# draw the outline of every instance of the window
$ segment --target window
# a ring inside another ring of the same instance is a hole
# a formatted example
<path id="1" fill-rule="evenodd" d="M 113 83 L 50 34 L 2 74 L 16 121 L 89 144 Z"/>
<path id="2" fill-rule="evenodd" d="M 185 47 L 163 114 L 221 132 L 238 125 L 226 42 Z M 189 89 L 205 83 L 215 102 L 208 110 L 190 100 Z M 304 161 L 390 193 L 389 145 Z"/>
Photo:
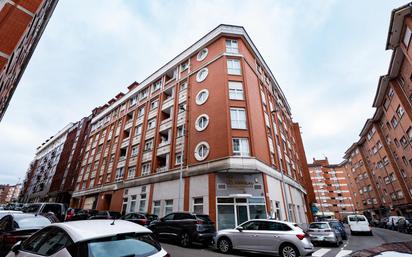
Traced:
<path id="1" fill-rule="evenodd" d="M 197 118 L 195 123 L 195 127 L 197 131 L 202 131 L 206 129 L 209 123 L 209 118 L 207 114 L 202 114 Z"/>
<path id="2" fill-rule="evenodd" d="M 196 97 L 196 103 L 197 105 L 201 105 L 205 103 L 207 100 L 209 95 L 209 91 L 206 89 L 202 89 L 204 90 L 199 91 Z"/>
<path id="3" fill-rule="evenodd" d="M 234 59 L 228 59 L 227 62 L 227 68 L 228 74 L 233 75 L 241 75 L 241 73 L 240 60 Z"/>
<path id="4" fill-rule="evenodd" d="M 150 103 L 150 107 L 152 111 L 153 110 L 157 108 L 159 104 L 159 101 L 158 100 L 154 100 Z"/>
<path id="5" fill-rule="evenodd" d="M 234 100 L 244 100 L 244 95 L 242 83 L 240 82 L 229 81 L 228 86 L 229 84 L 229 99 Z"/>
<path id="6" fill-rule="evenodd" d="M 150 139 L 145 141 L 144 151 L 148 151 L 152 150 L 153 146 L 153 139 Z"/>
<path id="7" fill-rule="evenodd" d="M 408 141 L 405 136 L 402 136 L 400 140 L 401 145 L 404 147 L 406 147 L 408 145 Z"/>
<path id="8" fill-rule="evenodd" d="M 280 203 L 279 201 L 275 201 L 275 219 L 280 220 L 282 219 L 281 212 Z"/>
<path id="9" fill-rule="evenodd" d="M 245 109 L 241 108 L 230 108 L 231 121 L 231 125 L 232 129 L 246 129 L 246 118 Z"/>
<path id="10" fill-rule="evenodd" d="M 135 166 L 131 167 L 130 167 L 128 171 L 128 179 L 134 178 L 135 176 L 135 170 L 136 170 Z"/>
<path id="11" fill-rule="evenodd" d="M 146 98 L 148 95 L 148 88 L 146 88 L 142 90 L 139 95 L 139 98 L 142 99 Z"/>
<path id="12" fill-rule="evenodd" d="M 153 214 L 159 216 L 160 214 L 160 206 L 161 204 L 159 200 L 157 201 L 153 201 Z"/>
<path id="13" fill-rule="evenodd" d="M 139 205 L 139 212 L 145 212 L 146 210 L 146 193 L 142 193 L 140 198 Z"/>
<path id="14" fill-rule="evenodd" d="M 43 230 L 39 233 L 25 241 L 22 245 L 22 250 L 25 251 L 37 254 L 38 255 L 49 256 L 54 254 L 71 244 L 72 242 L 69 236 L 65 232 L 60 229 L 53 228 Z"/>
<path id="15" fill-rule="evenodd" d="M 181 64 L 181 71 L 186 71 L 184 70 L 188 69 L 189 65 L 189 63 L 190 62 L 186 61 L 185 62 Z"/>
<path id="16" fill-rule="evenodd" d="M 152 92 L 154 92 L 160 89 L 162 84 L 160 79 L 159 81 L 155 82 L 152 87 Z"/>
<path id="17" fill-rule="evenodd" d="M 138 117 L 140 117 L 144 115 L 145 114 L 145 110 L 144 106 L 142 107 L 138 110 Z"/>
<path id="18" fill-rule="evenodd" d="M 131 98 L 130 101 L 130 106 L 135 106 L 133 105 L 137 104 L 137 97 L 135 96 Z"/>
<path id="19" fill-rule="evenodd" d="M 404 35 L 403 42 L 406 47 L 407 49 L 409 45 L 412 32 L 411 31 L 409 28 L 410 27 L 406 27 L 405 33 Z"/>
<path id="20" fill-rule="evenodd" d="M 205 160 L 207 157 L 209 153 L 209 144 L 207 142 L 203 141 L 198 144 L 195 149 L 195 156 L 196 160 L 201 161 Z"/>
<path id="21" fill-rule="evenodd" d="M 396 117 L 394 115 L 391 120 L 392 127 L 395 128 L 397 127 L 398 123 L 398 121 Z"/>
<path id="22" fill-rule="evenodd" d="M 197 61 L 201 61 L 205 59 L 206 58 L 208 54 L 208 50 L 207 48 L 203 48 L 202 50 L 198 52 L 197 57 Z"/>
<path id="23" fill-rule="evenodd" d="M 121 181 L 123 178 L 124 173 L 124 169 L 122 166 L 120 169 L 119 167 L 116 171 L 115 181 L 118 182 L 116 181 Z"/>
<path id="24" fill-rule="evenodd" d="M 165 200 L 165 208 L 164 215 L 166 215 L 173 212 L 173 200 Z"/>
<path id="25" fill-rule="evenodd" d="M 180 85 L 180 89 L 178 90 L 182 91 L 186 89 L 187 89 L 188 84 L 186 81 L 181 84 Z"/>
<path id="26" fill-rule="evenodd" d="M 238 41 L 237 40 L 227 39 L 226 42 L 226 52 L 229 53 L 239 53 L 238 45 Z"/>
<path id="27" fill-rule="evenodd" d="M 136 210 L 136 201 L 137 197 L 136 195 L 132 195 L 131 197 L 130 208 L 130 212 L 135 212 Z"/>
<path id="28" fill-rule="evenodd" d="M 408 136 L 409 140 L 412 140 L 412 127 L 409 127 L 406 132 L 406 133 Z"/>
<path id="29" fill-rule="evenodd" d="M 203 197 L 196 197 L 198 198 L 193 198 L 193 212 L 197 214 L 203 214 Z"/>
<path id="30" fill-rule="evenodd" d="M 148 130 L 153 129 L 156 127 L 156 118 L 154 118 L 148 121 L 148 129 L 147 127 Z"/>
<path id="31" fill-rule="evenodd" d="M 383 162 L 384 166 L 388 165 L 389 164 L 389 160 L 388 160 L 387 156 L 384 156 L 383 158 Z"/>
<path id="32" fill-rule="evenodd" d="M 131 155 L 132 157 L 136 157 L 138 154 L 139 149 L 139 145 L 134 146 L 132 147 L 132 151 Z"/>
<path id="33" fill-rule="evenodd" d="M 179 165 L 182 164 L 182 157 L 181 153 L 177 153 L 175 156 L 175 165 Z"/>
<path id="34" fill-rule="evenodd" d="M 177 128 L 177 137 L 180 137 L 184 135 L 184 126 L 182 125 L 178 127 Z"/>
<path id="35" fill-rule="evenodd" d="M 135 136 L 142 134 L 140 133 L 142 133 L 142 125 L 141 124 L 137 126 L 136 125 Z"/>
<path id="36" fill-rule="evenodd" d="M 233 154 L 233 155 L 238 156 L 250 156 L 248 140 L 247 138 L 233 138 L 232 142 Z"/>
<path id="37" fill-rule="evenodd" d="M 404 116 L 405 111 L 401 105 L 398 105 L 397 110 L 396 108 L 396 112 L 399 118 L 402 118 L 403 114 Z"/>
<path id="38" fill-rule="evenodd" d="M 196 76 L 196 80 L 197 82 L 201 82 L 205 80 L 208 75 L 208 69 L 206 68 L 204 68 L 199 71 L 198 72 Z"/>
<path id="39" fill-rule="evenodd" d="M 150 174 L 150 162 L 146 162 L 148 163 L 143 163 L 142 166 L 142 174 L 140 175 L 145 176 Z"/>

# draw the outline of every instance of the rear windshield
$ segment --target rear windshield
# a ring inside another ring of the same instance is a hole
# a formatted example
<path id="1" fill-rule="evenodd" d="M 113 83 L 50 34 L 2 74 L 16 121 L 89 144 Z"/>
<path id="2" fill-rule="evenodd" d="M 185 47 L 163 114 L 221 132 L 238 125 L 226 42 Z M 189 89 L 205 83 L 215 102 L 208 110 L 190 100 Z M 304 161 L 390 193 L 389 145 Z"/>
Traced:
<path id="1" fill-rule="evenodd" d="M 51 221 L 48 219 L 42 216 L 32 217 L 26 217 L 22 218 L 18 217 L 15 216 L 14 218 L 15 226 L 17 223 L 17 227 L 21 229 L 24 229 L 41 228 L 51 224 Z"/>
<path id="2" fill-rule="evenodd" d="M 196 215 L 197 218 L 200 219 L 206 223 L 212 223 L 212 222 L 208 215 Z"/>
<path id="3" fill-rule="evenodd" d="M 352 222 L 361 221 L 366 221 L 366 218 L 362 216 L 349 216 L 349 221 L 354 221 Z"/>
<path id="4" fill-rule="evenodd" d="M 309 228 L 318 229 L 329 229 L 329 227 L 327 223 L 312 223 Z"/>
<path id="5" fill-rule="evenodd" d="M 116 257 L 133 256 L 144 257 L 153 255 L 157 253 L 161 250 L 160 244 L 156 242 L 150 234 L 121 234 L 115 236 L 99 239 L 92 240 L 87 242 L 88 253 L 88 257 L 100 257 L 105 256 Z"/>

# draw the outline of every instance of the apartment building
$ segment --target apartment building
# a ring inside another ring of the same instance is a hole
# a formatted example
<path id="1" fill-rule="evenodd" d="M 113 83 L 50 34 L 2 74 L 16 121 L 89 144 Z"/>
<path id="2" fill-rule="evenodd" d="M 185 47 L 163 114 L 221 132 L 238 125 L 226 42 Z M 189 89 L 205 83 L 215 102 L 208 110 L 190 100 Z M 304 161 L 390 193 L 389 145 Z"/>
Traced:
<path id="1" fill-rule="evenodd" d="M 34 51 L 47 24 L 57 4 L 58 0 L 0 0 L 0 121 L 1 121 L 10 102 L 12 96 Z"/>
<path id="2" fill-rule="evenodd" d="M 359 184 L 353 184 L 359 194 L 363 193 L 358 200 L 362 201 L 361 205 L 354 204 L 358 210 L 366 212 L 373 216 L 384 216 L 390 214 L 412 216 L 412 133 L 412 49 L 411 45 L 412 23 L 411 10 L 408 4 L 392 11 L 388 36 L 386 46 L 387 50 L 392 50 L 392 57 L 389 65 L 388 74 L 380 77 L 378 87 L 373 104 L 376 109 L 373 117 L 367 120 L 360 134 L 360 139 L 347 150 L 345 157 L 350 165 L 349 172 L 352 178 Z"/>
<path id="3" fill-rule="evenodd" d="M 108 209 L 126 212 L 139 211 L 148 212 L 163 216 L 173 211 L 183 210 L 209 214 L 212 220 L 216 221 L 218 229 L 232 227 L 250 218 L 265 218 L 269 216 L 284 220 L 306 223 L 311 216 L 310 204 L 315 201 L 304 152 L 299 125 L 292 120 L 288 102 L 270 70 L 243 27 L 228 25 L 220 25 L 159 69 L 142 82 L 130 84 L 126 93 L 120 93 L 102 107 L 106 108 L 92 119 L 90 135 L 71 203 L 72 207 Z"/>
<path id="4" fill-rule="evenodd" d="M 316 205 L 318 212 L 313 215 L 320 217 L 332 217 L 340 220 L 345 218 L 347 215 L 355 213 L 354 205 L 353 205 L 345 170 L 345 162 L 340 164 L 330 164 L 327 158 L 318 160 L 313 157 L 313 163 L 308 164 L 310 176 L 311 178 L 316 198 Z"/>
<path id="5" fill-rule="evenodd" d="M 4 185 L 0 185 L 0 204 L 4 204 L 9 203 L 15 201 L 17 201 L 20 191 L 21 187 L 21 184 L 10 185 L 8 184 L 2 184 Z"/>
<path id="6" fill-rule="evenodd" d="M 30 166 L 27 172 L 23 187 L 22 194 L 20 199 L 24 202 L 40 202 L 45 201 L 60 202 L 69 204 L 80 166 L 80 161 L 83 156 L 85 147 L 85 139 L 87 139 L 90 128 L 90 123 L 91 117 L 86 117 L 75 123 L 71 123 L 67 125 L 55 135 L 51 137 L 38 147 L 35 157 Z"/>

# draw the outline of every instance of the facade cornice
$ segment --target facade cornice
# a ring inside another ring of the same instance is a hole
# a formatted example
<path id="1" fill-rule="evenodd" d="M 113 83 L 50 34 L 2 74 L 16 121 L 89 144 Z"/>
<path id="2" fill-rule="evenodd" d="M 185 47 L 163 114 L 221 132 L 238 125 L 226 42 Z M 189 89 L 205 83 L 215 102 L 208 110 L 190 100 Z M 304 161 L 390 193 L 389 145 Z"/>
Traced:
<path id="1" fill-rule="evenodd" d="M 411 10 L 412 2 L 407 4 L 393 10 L 391 14 L 390 25 L 389 23 L 389 28 L 386 45 L 386 50 L 391 49 L 393 49 L 399 46 L 401 37 L 402 31 L 403 22 L 405 17 L 406 16 L 411 14 Z"/>

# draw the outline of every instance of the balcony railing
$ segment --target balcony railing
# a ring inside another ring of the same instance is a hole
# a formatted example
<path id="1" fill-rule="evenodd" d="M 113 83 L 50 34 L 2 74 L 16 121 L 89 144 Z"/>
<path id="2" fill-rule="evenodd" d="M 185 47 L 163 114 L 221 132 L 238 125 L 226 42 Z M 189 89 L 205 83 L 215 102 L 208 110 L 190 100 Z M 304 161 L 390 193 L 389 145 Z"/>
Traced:
<path id="1" fill-rule="evenodd" d="M 168 167 L 166 166 L 162 167 L 160 167 L 155 170 L 157 171 L 155 172 L 160 173 L 168 171 Z"/>

